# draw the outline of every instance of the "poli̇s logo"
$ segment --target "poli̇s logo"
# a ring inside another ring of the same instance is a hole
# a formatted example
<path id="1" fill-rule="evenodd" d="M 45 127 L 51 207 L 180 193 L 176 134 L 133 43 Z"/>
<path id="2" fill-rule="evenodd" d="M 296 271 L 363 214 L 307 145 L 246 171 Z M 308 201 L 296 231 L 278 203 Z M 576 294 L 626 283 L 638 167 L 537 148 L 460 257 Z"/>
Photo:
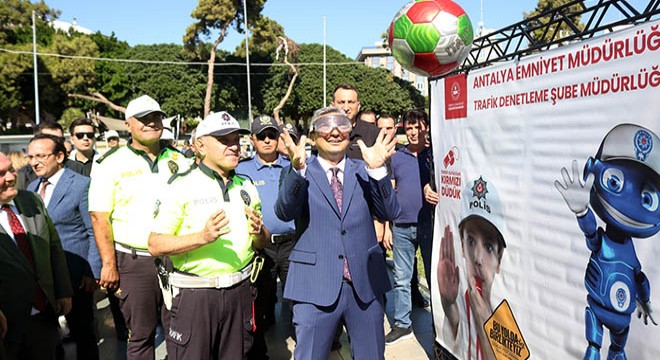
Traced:
<path id="1" fill-rule="evenodd" d="M 487 186 L 487 182 L 482 179 L 482 177 L 478 178 L 480 179 L 475 180 L 472 188 L 473 196 L 477 198 L 477 200 L 486 199 L 486 194 L 488 193 Z"/>
<path id="2" fill-rule="evenodd" d="M 629 308 L 630 304 L 630 291 L 627 285 L 621 281 L 617 281 L 611 285 L 609 296 L 610 296 L 610 301 L 614 309 L 619 312 L 623 312 Z"/>
<path id="3" fill-rule="evenodd" d="M 634 137 L 634 143 L 636 154 L 637 159 L 641 161 L 645 161 L 648 155 L 652 151 L 653 145 L 653 140 L 651 134 L 644 130 L 638 130 Z"/>

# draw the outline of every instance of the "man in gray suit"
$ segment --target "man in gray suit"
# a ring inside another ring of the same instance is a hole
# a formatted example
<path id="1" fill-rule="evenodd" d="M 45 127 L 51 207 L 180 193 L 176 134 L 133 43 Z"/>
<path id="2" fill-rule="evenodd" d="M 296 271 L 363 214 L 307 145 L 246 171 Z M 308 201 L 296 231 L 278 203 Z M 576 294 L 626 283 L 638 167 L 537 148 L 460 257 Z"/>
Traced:
<path id="1" fill-rule="evenodd" d="M 90 179 L 63 166 L 66 159 L 66 150 L 63 138 L 46 134 L 38 134 L 28 144 L 28 156 L 32 167 L 38 178 L 29 185 L 27 189 L 40 195 L 60 237 L 65 253 L 71 281 L 74 291 L 72 310 L 66 317 L 73 338 L 77 346 L 77 358 L 93 360 L 99 358 L 97 343 L 95 332 L 93 292 L 97 288 L 96 281 L 100 276 L 101 261 L 94 238 L 88 207 L 88 194 Z"/>
<path id="2" fill-rule="evenodd" d="M 70 312 L 72 291 L 65 257 L 58 234 L 42 203 L 36 194 L 16 189 L 17 173 L 4 153 L 0 154 L 0 295 L 0 310 L 6 318 L 6 332 L 0 348 L 0 358 L 17 359 L 54 359 L 59 338 L 57 327 L 56 316 Z"/>

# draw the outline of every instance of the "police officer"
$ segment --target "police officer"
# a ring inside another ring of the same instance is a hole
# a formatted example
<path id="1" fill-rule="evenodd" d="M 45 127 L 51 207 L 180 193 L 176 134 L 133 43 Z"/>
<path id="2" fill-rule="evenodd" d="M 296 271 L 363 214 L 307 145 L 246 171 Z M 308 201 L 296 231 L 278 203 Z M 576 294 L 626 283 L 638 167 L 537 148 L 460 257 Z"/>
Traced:
<path id="1" fill-rule="evenodd" d="M 197 126 L 197 149 L 202 158 L 199 166 L 180 176 L 173 176 L 161 191 L 152 233 L 149 238 L 149 251 L 155 255 L 170 257 L 175 270 L 167 278 L 172 290 L 171 317 L 170 325 L 166 332 L 168 359 L 244 359 L 251 346 L 254 327 L 253 309 L 254 291 L 250 281 L 251 272 L 259 270 L 256 262 L 253 266 L 254 248 L 263 248 L 269 239 L 269 232 L 261 225 L 261 202 L 257 190 L 250 180 L 236 174 L 234 170 L 238 164 L 240 153 L 239 135 L 250 132 L 241 128 L 232 116 L 223 111 L 209 115 Z"/>
<path id="2" fill-rule="evenodd" d="M 255 310 L 257 318 L 257 332 L 255 336 L 255 343 L 249 357 L 255 359 L 267 359 L 265 342 L 263 340 L 263 331 L 275 322 L 275 305 L 277 301 L 277 278 L 279 278 L 284 288 L 288 271 L 289 263 L 288 258 L 296 241 L 295 225 L 293 221 L 285 222 L 277 218 L 274 212 L 274 206 L 278 195 L 280 175 L 283 169 L 289 166 L 290 162 L 278 154 L 278 150 L 280 130 L 275 119 L 267 115 L 261 115 L 254 120 L 251 127 L 251 141 L 256 151 L 255 156 L 238 164 L 237 173 L 248 176 L 255 184 L 262 202 L 262 209 L 264 225 L 271 234 L 270 241 L 262 253 L 264 257 L 264 266 L 256 284 L 258 289 L 258 296 L 255 303 Z"/>
<path id="3" fill-rule="evenodd" d="M 127 146 L 111 150 L 104 155 L 92 169 L 89 197 L 89 207 L 94 233 L 102 261 L 100 285 L 115 290 L 130 333 L 127 354 L 128 359 L 154 359 L 155 341 L 154 337 L 158 321 L 158 314 L 162 304 L 162 294 L 159 287 L 154 259 L 148 251 L 147 243 L 153 216 L 158 184 L 164 184 L 174 174 L 188 170 L 191 162 L 174 148 L 161 146 L 159 142 L 163 127 L 162 121 L 164 114 L 157 102 L 146 94 L 131 101 L 127 106 L 125 115 L 127 128 L 132 137 Z M 163 311 L 163 324 L 167 322 L 166 311 Z"/>

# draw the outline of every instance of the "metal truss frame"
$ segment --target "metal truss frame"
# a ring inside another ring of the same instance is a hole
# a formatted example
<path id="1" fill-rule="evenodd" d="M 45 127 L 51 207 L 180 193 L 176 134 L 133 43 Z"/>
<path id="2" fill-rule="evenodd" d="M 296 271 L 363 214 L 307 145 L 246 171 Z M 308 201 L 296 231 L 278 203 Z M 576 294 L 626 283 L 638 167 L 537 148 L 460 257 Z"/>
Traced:
<path id="1" fill-rule="evenodd" d="M 588 39 L 621 26 L 632 25 L 660 18 L 660 0 L 649 0 L 647 5 L 642 9 L 634 7 L 628 0 L 599 0 L 593 5 L 587 6 L 583 0 L 574 0 L 555 8 L 548 8 L 537 15 L 475 39 L 468 57 L 461 66 L 451 73 L 429 79 L 443 78 L 461 72 L 468 72 L 472 69 L 484 67 L 496 62 L 511 60 L 547 50 L 560 45 L 581 40 Z M 547 40 L 543 41 L 536 40 L 533 34 L 540 31 L 544 34 L 540 37 Z M 608 16 L 617 20 L 607 21 Z M 584 24 L 584 28 L 580 29 L 580 23 Z M 566 28 L 571 31 L 559 31 Z"/>

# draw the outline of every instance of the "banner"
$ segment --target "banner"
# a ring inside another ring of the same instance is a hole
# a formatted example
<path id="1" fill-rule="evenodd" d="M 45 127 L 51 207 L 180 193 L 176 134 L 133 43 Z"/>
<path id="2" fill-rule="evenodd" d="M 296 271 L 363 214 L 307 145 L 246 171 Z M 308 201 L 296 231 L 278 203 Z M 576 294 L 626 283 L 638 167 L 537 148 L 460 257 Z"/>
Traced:
<path id="1" fill-rule="evenodd" d="M 656 359 L 660 354 L 660 328 L 651 321 L 660 322 L 660 88 L 660 25 L 655 21 L 553 49 L 516 61 L 506 62 L 431 82 L 431 119 L 436 182 L 441 199 L 436 209 L 432 263 L 432 303 L 437 342 L 461 359 L 599 359 L 625 351 L 629 359 Z"/>

